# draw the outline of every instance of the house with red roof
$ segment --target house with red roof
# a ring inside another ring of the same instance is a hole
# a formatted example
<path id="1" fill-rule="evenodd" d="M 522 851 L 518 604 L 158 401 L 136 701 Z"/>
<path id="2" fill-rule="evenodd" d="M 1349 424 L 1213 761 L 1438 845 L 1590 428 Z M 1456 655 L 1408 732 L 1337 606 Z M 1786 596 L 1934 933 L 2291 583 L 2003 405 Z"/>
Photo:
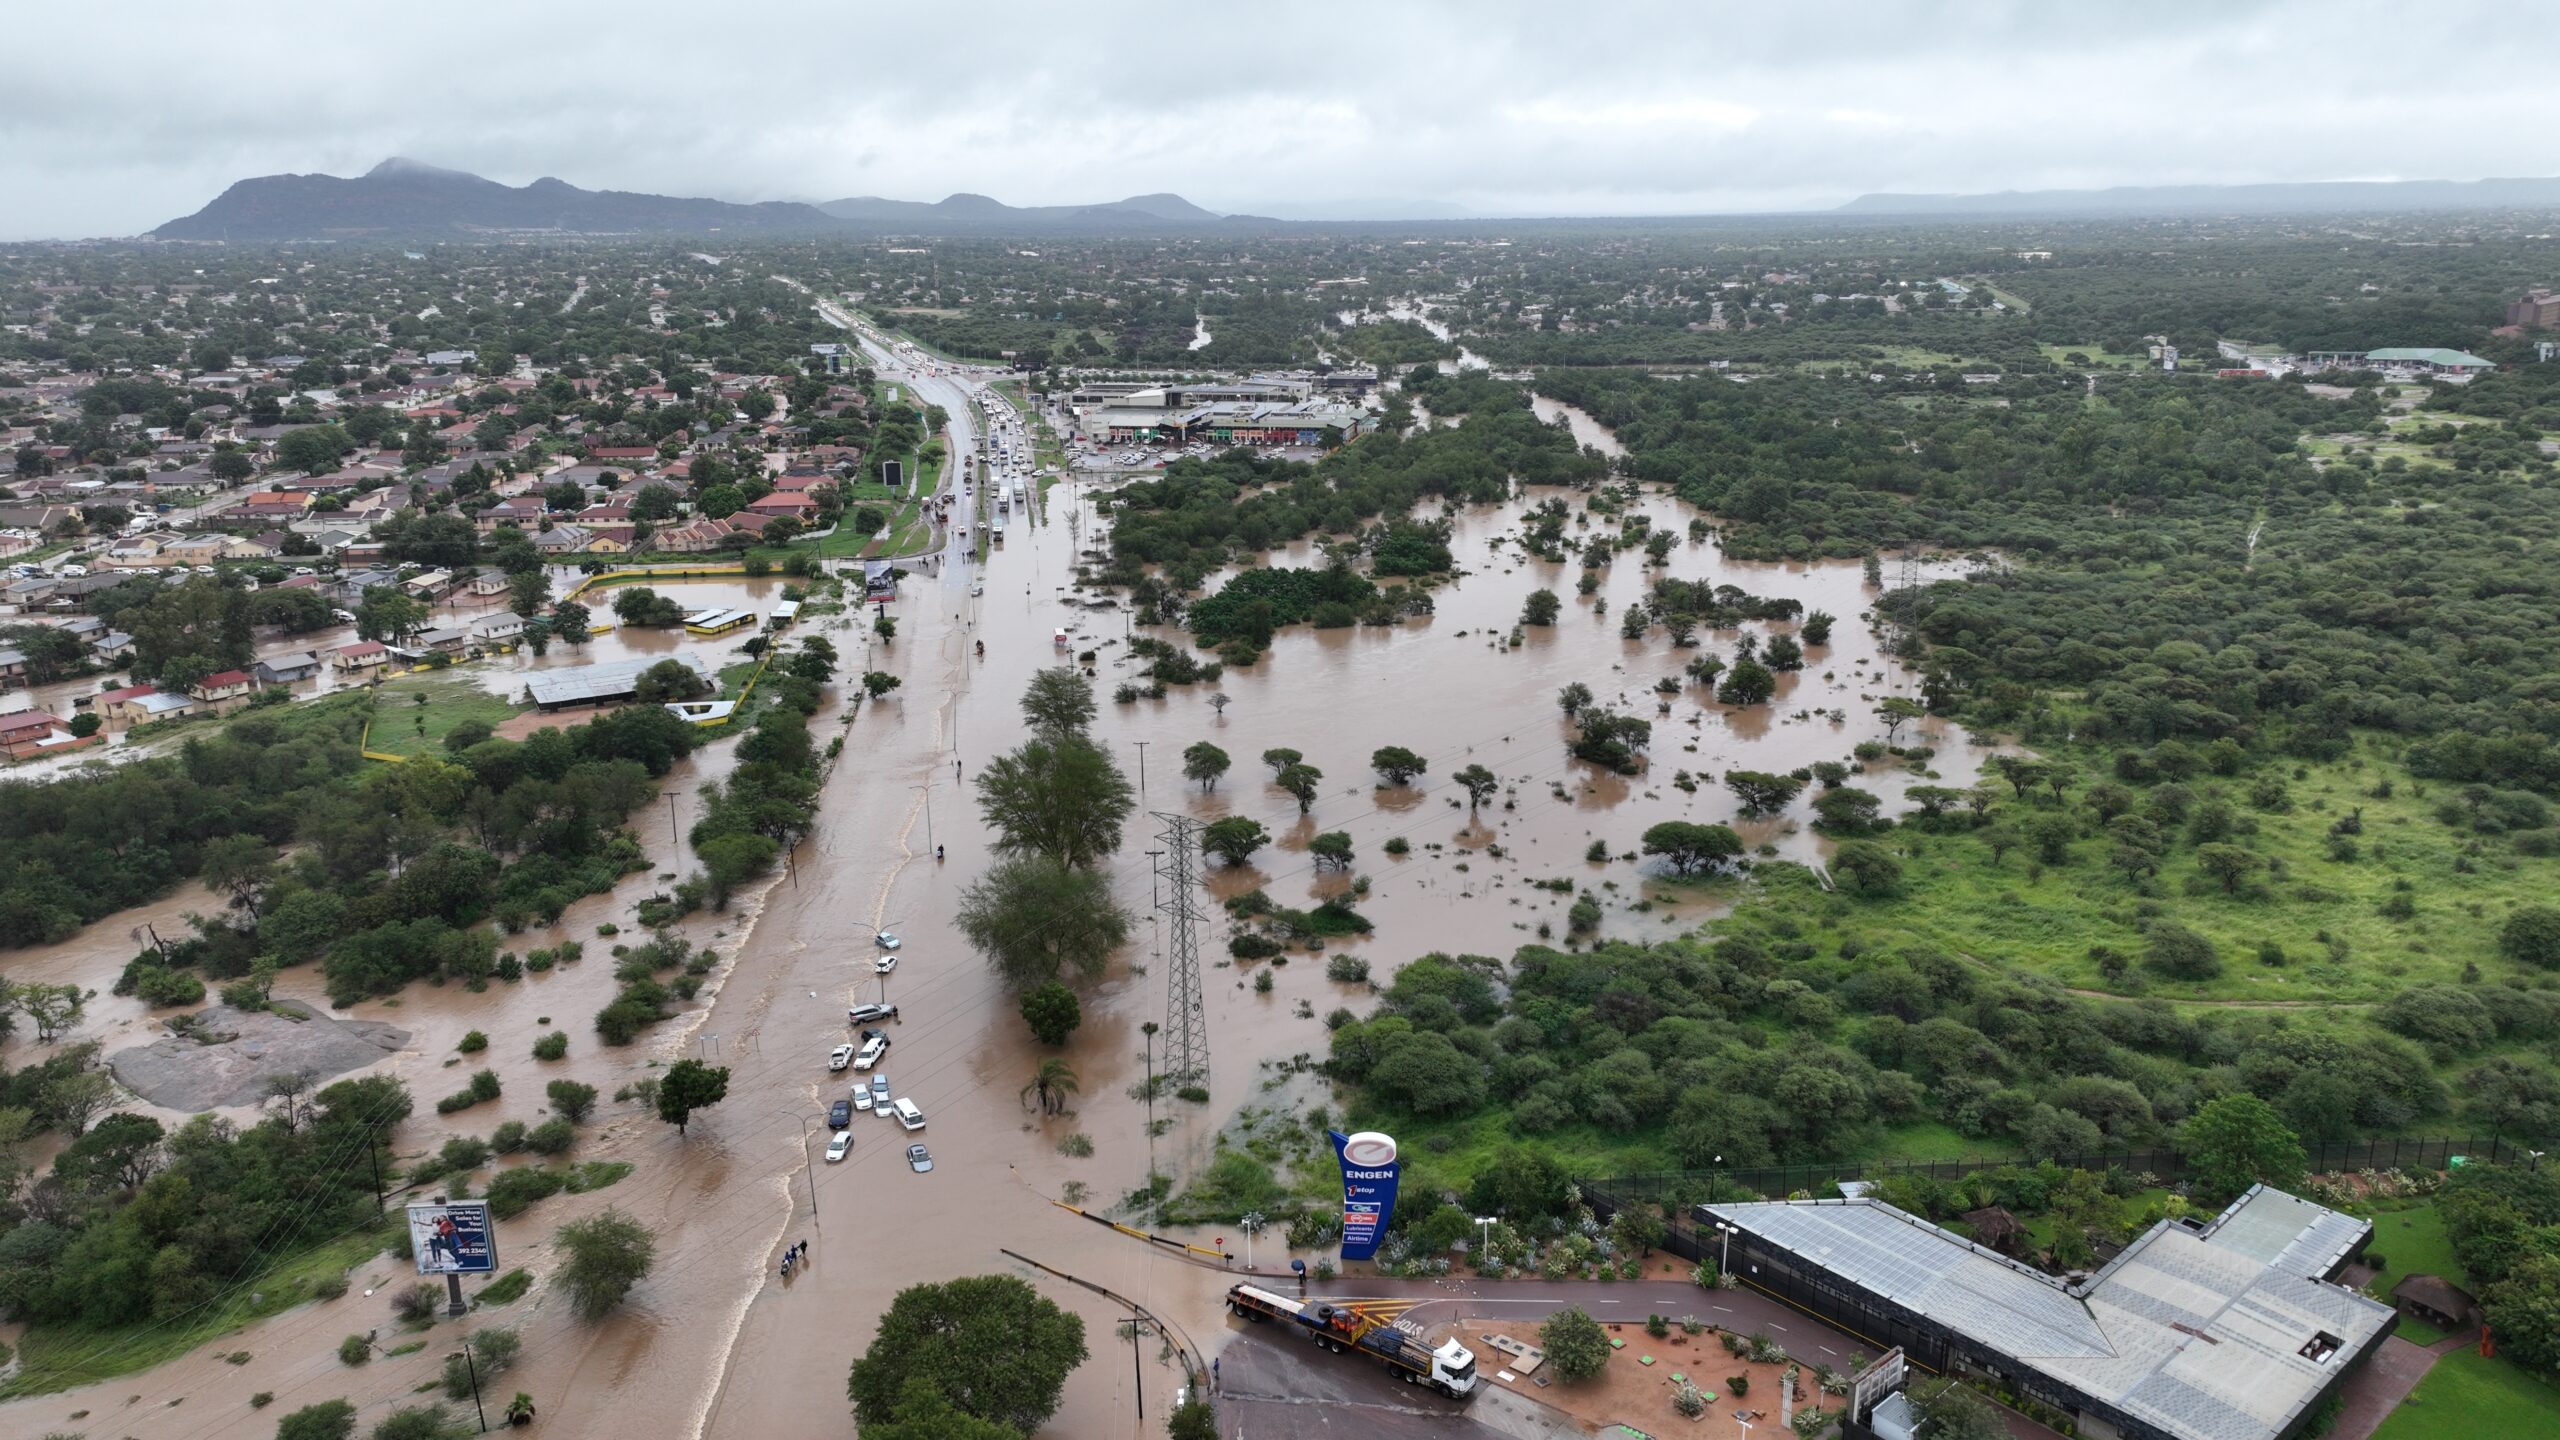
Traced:
<path id="1" fill-rule="evenodd" d="M 74 737 L 65 721 L 47 712 L 30 709 L 0 714 L 0 756 L 15 759 L 78 748 L 96 737 Z"/>
<path id="2" fill-rule="evenodd" d="M 188 695 L 196 701 L 209 704 L 247 697 L 255 689 L 255 682 L 247 671 L 234 669 L 210 674 L 199 679 L 187 689 Z"/>
<path id="3" fill-rule="evenodd" d="M 89 699 L 89 705 L 109 729 L 120 730 L 135 725 L 187 714 L 196 709 L 196 703 L 190 696 L 163 691 L 151 684 L 98 693 Z"/>
<path id="4" fill-rule="evenodd" d="M 366 641 L 337 647 L 329 653 L 330 662 L 342 672 L 356 672 L 381 666 L 389 660 L 388 647 L 381 642 Z"/>

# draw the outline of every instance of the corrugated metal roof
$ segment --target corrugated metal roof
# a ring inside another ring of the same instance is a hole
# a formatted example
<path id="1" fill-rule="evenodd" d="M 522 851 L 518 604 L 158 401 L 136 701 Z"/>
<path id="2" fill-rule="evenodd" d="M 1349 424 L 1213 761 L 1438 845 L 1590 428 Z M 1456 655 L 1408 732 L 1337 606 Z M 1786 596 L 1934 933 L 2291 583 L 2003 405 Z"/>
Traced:
<path id="1" fill-rule="evenodd" d="M 713 673 L 701 659 L 688 653 L 603 662 L 571 668 L 535 670 L 525 674 L 526 687 L 536 705 L 545 706 L 581 703 L 630 695 L 641 673 L 665 659 L 676 659 L 709 681 Z"/>
<path id="2" fill-rule="evenodd" d="M 2391 1308 L 2320 1279 L 2363 1237 L 2368 1223 L 2281 1192 L 2255 1187 L 2207 1225 L 2161 1221 L 2095 1276 L 2072 1287 L 1875 1200 L 1865 1199 L 1710 1206 L 1708 1211 L 1864 1290 L 1881 1295 L 2096 1402 L 2188 1440 L 2273 1440 L 2345 1365 L 2384 1334 L 2394 1318 Z M 2303 1353 L 2323 1333 L 2338 1342 L 2325 1357 Z"/>

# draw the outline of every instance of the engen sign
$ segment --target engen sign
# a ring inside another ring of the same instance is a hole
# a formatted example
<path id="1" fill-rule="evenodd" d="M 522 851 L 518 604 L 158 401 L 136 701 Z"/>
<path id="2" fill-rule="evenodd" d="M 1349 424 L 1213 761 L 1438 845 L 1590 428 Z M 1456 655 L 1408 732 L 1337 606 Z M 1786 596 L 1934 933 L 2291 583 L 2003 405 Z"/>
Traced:
<path id="1" fill-rule="evenodd" d="M 1395 1140 L 1381 1132 L 1361 1132 L 1349 1135 L 1328 1131 L 1339 1161 L 1344 1189 L 1341 1254 L 1344 1260 L 1372 1259 L 1393 1209 L 1399 1170 Z"/>

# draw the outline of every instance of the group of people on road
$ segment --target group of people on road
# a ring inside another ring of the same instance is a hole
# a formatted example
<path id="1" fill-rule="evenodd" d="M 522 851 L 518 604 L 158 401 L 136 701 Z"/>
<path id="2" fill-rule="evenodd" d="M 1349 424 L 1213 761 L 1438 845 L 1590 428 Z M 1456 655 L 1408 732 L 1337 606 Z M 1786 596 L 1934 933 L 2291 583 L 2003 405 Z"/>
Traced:
<path id="1" fill-rule="evenodd" d="M 780 1277 L 786 1281 L 790 1279 L 796 1267 L 805 1265 L 809 1249 L 809 1242 L 804 1239 L 786 1248 L 780 1263 Z"/>

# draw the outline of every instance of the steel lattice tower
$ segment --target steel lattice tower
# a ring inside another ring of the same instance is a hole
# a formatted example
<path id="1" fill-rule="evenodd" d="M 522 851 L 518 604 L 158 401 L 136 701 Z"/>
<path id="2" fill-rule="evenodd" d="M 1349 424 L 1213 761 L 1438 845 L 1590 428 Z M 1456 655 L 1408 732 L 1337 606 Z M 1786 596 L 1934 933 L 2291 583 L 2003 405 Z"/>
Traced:
<path id="1" fill-rule="evenodd" d="M 1203 917 L 1198 909 L 1194 863 L 1199 851 L 1198 822 L 1188 815 L 1169 812 L 1152 812 L 1167 827 L 1158 835 L 1163 847 L 1156 874 L 1165 882 L 1158 907 L 1169 923 L 1170 987 L 1164 1033 L 1164 1073 L 1178 1085 L 1205 1084 L 1209 1073 L 1205 1015 L 1198 949 L 1198 929 Z"/>

